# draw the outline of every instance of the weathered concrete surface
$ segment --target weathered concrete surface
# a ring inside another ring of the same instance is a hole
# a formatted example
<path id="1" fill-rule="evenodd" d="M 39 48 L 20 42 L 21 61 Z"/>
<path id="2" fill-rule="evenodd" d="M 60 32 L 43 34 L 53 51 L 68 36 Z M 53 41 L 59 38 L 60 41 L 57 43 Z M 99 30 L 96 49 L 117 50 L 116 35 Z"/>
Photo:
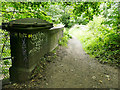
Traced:
<path id="1" fill-rule="evenodd" d="M 63 31 L 63 27 L 55 28 L 54 26 L 54 28 L 46 30 L 46 28 L 44 31 L 44 29 L 40 31 L 28 33 L 21 33 L 11 32 L 11 38 L 10 36 L 11 45 L 11 49 L 12 63 L 12 67 L 10 69 L 10 80 L 13 81 L 18 82 L 22 82 L 27 80 L 30 79 L 32 70 L 34 69 L 37 63 L 43 55 L 50 51 L 51 51 L 58 45 L 58 41 L 62 36 Z"/>

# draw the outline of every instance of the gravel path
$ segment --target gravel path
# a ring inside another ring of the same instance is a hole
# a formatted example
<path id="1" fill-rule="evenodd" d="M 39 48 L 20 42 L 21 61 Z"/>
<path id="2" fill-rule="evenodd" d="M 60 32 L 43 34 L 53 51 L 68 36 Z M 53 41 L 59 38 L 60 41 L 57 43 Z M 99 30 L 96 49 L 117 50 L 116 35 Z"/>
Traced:
<path id="1" fill-rule="evenodd" d="M 51 63 L 48 67 L 46 71 L 47 72 L 46 79 L 47 77 L 46 81 L 42 82 L 41 86 L 45 88 L 118 88 L 118 69 L 114 67 L 107 65 L 101 64 L 96 60 L 89 57 L 82 48 L 82 46 L 80 42 L 77 38 L 73 37 L 68 43 L 68 47 L 60 47 L 62 48 L 57 51 L 58 56 L 54 63 Z"/>

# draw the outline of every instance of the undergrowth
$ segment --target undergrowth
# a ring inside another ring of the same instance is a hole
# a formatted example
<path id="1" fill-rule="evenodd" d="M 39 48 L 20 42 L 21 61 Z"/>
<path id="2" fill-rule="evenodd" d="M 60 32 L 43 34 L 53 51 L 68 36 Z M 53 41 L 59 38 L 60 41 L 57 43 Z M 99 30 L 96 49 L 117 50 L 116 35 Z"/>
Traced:
<path id="1" fill-rule="evenodd" d="M 72 38 L 72 37 L 69 33 L 69 28 L 64 28 L 63 37 L 59 40 L 58 44 L 62 46 L 67 46 L 67 44 L 68 40 Z"/>
<path id="2" fill-rule="evenodd" d="M 81 26 L 83 25 L 76 26 L 74 27 L 70 30 L 72 34 L 76 36 L 81 42 L 83 45 L 84 50 L 90 55 L 93 57 L 97 58 L 100 62 L 104 63 L 108 63 L 113 64 L 119 66 L 120 64 L 120 59 L 119 55 L 120 49 L 120 34 L 118 32 L 119 30 L 114 29 L 116 28 L 111 28 L 106 26 L 103 24 L 104 20 L 104 18 L 100 16 L 98 17 L 94 16 L 93 21 L 91 21 L 85 26 Z M 83 27 L 85 28 L 82 28 Z"/>

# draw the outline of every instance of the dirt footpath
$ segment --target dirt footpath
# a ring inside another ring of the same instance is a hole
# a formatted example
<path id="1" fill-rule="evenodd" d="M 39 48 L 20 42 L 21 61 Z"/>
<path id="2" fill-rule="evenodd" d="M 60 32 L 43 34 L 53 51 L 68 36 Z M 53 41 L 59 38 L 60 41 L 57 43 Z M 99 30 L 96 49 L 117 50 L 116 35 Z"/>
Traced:
<path id="1" fill-rule="evenodd" d="M 50 64 L 47 69 L 46 71 L 47 73 L 45 82 L 44 80 L 40 86 L 44 88 L 118 88 L 118 69 L 114 67 L 108 65 L 100 64 L 98 61 L 91 58 L 85 52 L 82 48 L 82 46 L 80 42 L 77 38 L 73 37 L 68 43 L 68 47 L 60 47 L 62 48 L 57 51 L 58 56 L 55 61 L 55 62 Z"/>
<path id="2" fill-rule="evenodd" d="M 19 84 L 13 83 L 15 84 L 9 84 L 4 86 L 5 90 L 9 90 L 9 88 L 17 88 L 24 90 L 27 90 L 23 88 L 37 88 L 32 90 L 35 90 L 41 88 L 118 88 L 118 69 L 109 65 L 101 64 L 96 60 L 93 59 L 89 57 L 89 55 L 85 53 L 80 42 L 77 38 L 74 37 L 68 41 L 68 47 L 64 47 L 60 46 L 56 53 L 57 57 L 57 58 L 48 64 L 46 69 L 44 70 L 45 72 L 44 76 L 42 78 L 38 75 L 39 76 L 35 78 L 30 81 L 26 82 L 28 83 Z M 116 90 L 114 89 L 109 89 L 112 90 Z M 15 90 L 17 89 L 14 89 Z"/>

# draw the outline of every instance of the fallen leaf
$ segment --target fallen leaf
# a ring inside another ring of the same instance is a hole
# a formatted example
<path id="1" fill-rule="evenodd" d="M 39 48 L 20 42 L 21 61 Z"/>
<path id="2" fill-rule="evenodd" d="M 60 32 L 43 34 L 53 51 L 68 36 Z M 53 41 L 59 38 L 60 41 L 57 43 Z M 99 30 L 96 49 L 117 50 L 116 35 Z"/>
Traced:
<path id="1" fill-rule="evenodd" d="M 63 65 L 60 66 L 63 67 Z"/>
<path id="2" fill-rule="evenodd" d="M 107 80 L 111 81 L 110 80 L 110 76 L 109 75 L 105 75 L 106 78 L 107 76 Z"/>
<path id="3" fill-rule="evenodd" d="M 75 60 L 77 60 L 76 58 Z"/>
<path id="4" fill-rule="evenodd" d="M 16 85 L 16 83 L 12 84 L 15 85 Z"/>
<path id="5" fill-rule="evenodd" d="M 35 80 L 33 79 L 30 81 L 33 82 Z"/>
<path id="6" fill-rule="evenodd" d="M 108 78 L 111 76 L 108 75 L 104 75 Z"/>
<path id="7" fill-rule="evenodd" d="M 102 80 L 99 80 L 100 83 L 102 83 Z"/>
<path id="8" fill-rule="evenodd" d="M 48 83 L 45 84 L 48 85 Z"/>
<path id="9" fill-rule="evenodd" d="M 107 79 L 110 81 L 110 78 Z"/>
<path id="10" fill-rule="evenodd" d="M 81 83 L 80 86 L 82 85 Z"/>
<path id="11" fill-rule="evenodd" d="M 92 79 L 96 79 L 96 77 L 94 76 L 92 76 Z"/>

